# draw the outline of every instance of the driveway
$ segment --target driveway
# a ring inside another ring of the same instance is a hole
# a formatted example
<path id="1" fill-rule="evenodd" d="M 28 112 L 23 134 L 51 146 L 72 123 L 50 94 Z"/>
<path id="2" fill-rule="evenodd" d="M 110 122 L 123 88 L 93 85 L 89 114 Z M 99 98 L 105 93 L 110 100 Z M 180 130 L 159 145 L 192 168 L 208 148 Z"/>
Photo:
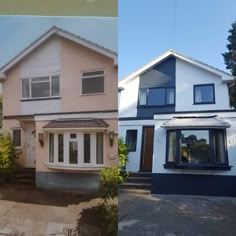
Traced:
<path id="1" fill-rule="evenodd" d="M 40 190 L 30 187 L 19 188 L 15 186 L 1 187 L 0 188 L 0 236 L 4 235 L 31 236 L 50 236 L 48 235 L 58 236 L 69 235 L 68 230 L 72 231 L 76 228 L 76 224 L 80 214 L 83 209 L 95 206 L 97 205 L 99 201 L 94 194 L 90 194 L 56 191 L 46 191 Z"/>
<path id="2" fill-rule="evenodd" d="M 119 193 L 119 223 L 118 227 L 119 231 L 119 236 L 131 236 L 129 235 L 142 236 L 146 235 L 149 236 L 200 236 L 232 236 L 236 235 L 236 198 L 209 197 L 197 196 L 163 195 L 131 195 L 124 193 Z"/>

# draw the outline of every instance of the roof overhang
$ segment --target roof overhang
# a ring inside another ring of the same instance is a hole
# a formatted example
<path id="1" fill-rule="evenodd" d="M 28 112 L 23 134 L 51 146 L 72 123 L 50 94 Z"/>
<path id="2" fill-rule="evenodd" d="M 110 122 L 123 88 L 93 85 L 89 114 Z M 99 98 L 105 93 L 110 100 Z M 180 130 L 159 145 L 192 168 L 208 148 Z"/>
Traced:
<path id="1" fill-rule="evenodd" d="M 207 64 L 192 58 L 181 53 L 177 52 L 172 49 L 170 49 L 158 57 L 141 67 L 137 70 L 123 78 L 119 83 L 119 86 L 123 86 L 139 76 L 163 61 L 169 57 L 173 56 L 174 57 L 180 59 L 198 67 L 215 74 L 221 77 L 223 83 L 227 83 L 227 81 L 231 81 L 235 79 L 234 78 L 233 76 L 223 71 L 211 66 Z"/>
<path id="2" fill-rule="evenodd" d="M 53 35 L 58 35 L 62 37 L 70 40 L 90 49 L 110 58 L 114 60 L 114 65 L 117 66 L 118 62 L 118 60 L 117 53 L 114 52 L 97 44 L 90 41 L 81 37 L 59 28 L 54 26 L 52 28 L 37 39 L 26 48 L 17 55 L 10 61 L 1 68 L 0 69 L 0 79 L 3 79 L 7 76 L 5 76 L 5 72 L 7 71 L 21 60 L 24 58 L 39 46 Z"/>
<path id="3" fill-rule="evenodd" d="M 207 128 L 224 129 L 229 128 L 231 125 L 226 121 L 224 119 L 217 116 L 195 116 L 189 117 L 191 116 L 185 117 L 186 116 L 182 117 L 174 117 L 171 119 L 164 122 L 161 126 L 161 128 L 170 129 L 192 129 Z"/>
<path id="4" fill-rule="evenodd" d="M 53 120 L 46 124 L 43 128 L 46 131 L 51 131 L 55 132 L 60 131 L 65 131 L 74 130 L 72 131 L 79 130 L 81 131 L 84 130 L 94 131 L 99 130 L 105 130 L 110 126 L 102 119 L 73 119 L 67 118 L 69 119 L 61 119 Z"/>

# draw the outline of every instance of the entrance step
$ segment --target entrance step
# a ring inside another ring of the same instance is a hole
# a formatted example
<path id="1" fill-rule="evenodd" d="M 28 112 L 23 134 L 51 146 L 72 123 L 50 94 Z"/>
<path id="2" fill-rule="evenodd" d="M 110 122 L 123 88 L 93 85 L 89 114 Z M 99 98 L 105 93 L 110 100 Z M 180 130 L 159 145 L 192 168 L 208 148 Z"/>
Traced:
<path id="1" fill-rule="evenodd" d="M 11 177 L 11 182 L 16 184 L 29 185 L 35 185 L 35 168 L 19 168 L 15 170 L 14 170 Z"/>
<path id="2" fill-rule="evenodd" d="M 121 194 L 119 193 L 123 194 L 121 193 L 130 194 L 145 195 L 150 195 L 151 192 L 149 191 L 151 190 L 139 189 L 123 188 L 119 188 L 118 193 Z"/>
<path id="3" fill-rule="evenodd" d="M 127 182 L 122 184 L 119 189 L 120 189 L 120 191 L 128 193 L 141 194 L 150 194 L 151 189 L 152 177 L 152 173 L 148 172 L 131 172 L 133 173 L 129 173 L 129 176 Z"/>

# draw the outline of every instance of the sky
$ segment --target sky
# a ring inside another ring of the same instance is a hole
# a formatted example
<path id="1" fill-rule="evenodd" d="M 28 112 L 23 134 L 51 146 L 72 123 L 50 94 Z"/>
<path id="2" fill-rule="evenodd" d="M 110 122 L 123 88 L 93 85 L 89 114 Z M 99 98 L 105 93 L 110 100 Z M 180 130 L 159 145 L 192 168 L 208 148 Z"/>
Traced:
<path id="1" fill-rule="evenodd" d="M 7 16 L 0 16 L 0 68 L 24 49 L 35 40 L 47 31 L 54 25 L 58 27 L 85 38 L 91 41 L 107 48 L 113 51 L 117 52 L 118 46 L 118 39 L 117 32 L 118 28 L 117 24 L 118 24 L 117 18 L 101 17 L 53 17 Z"/>
<path id="2" fill-rule="evenodd" d="M 118 39 L 119 45 L 118 49 L 119 55 L 119 79 L 120 79 L 152 60 L 171 48 L 181 53 L 185 54 L 210 65 L 227 72 L 221 53 L 227 52 L 226 45 L 227 43 L 228 31 L 231 27 L 231 25 L 236 19 L 236 0 L 127 0 L 119 0 L 119 25 L 118 30 L 119 34 Z"/>

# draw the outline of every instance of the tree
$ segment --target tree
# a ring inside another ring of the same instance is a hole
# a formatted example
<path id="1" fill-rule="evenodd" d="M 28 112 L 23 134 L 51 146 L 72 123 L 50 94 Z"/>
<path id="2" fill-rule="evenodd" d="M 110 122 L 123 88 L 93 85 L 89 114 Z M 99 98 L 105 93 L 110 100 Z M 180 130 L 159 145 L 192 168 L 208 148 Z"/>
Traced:
<path id="1" fill-rule="evenodd" d="M 228 31 L 229 33 L 229 37 L 228 35 L 227 39 L 229 42 L 226 46 L 228 50 L 229 51 L 222 54 L 224 58 L 224 62 L 226 65 L 226 69 L 229 69 L 234 77 L 235 75 L 236 77 L 236 21 L 230 25 L 232 28 Z M 236 108 L 236 82 L 233 87 L 232 85 L 229 90 L 230 96 L 230 106 Z"/>

